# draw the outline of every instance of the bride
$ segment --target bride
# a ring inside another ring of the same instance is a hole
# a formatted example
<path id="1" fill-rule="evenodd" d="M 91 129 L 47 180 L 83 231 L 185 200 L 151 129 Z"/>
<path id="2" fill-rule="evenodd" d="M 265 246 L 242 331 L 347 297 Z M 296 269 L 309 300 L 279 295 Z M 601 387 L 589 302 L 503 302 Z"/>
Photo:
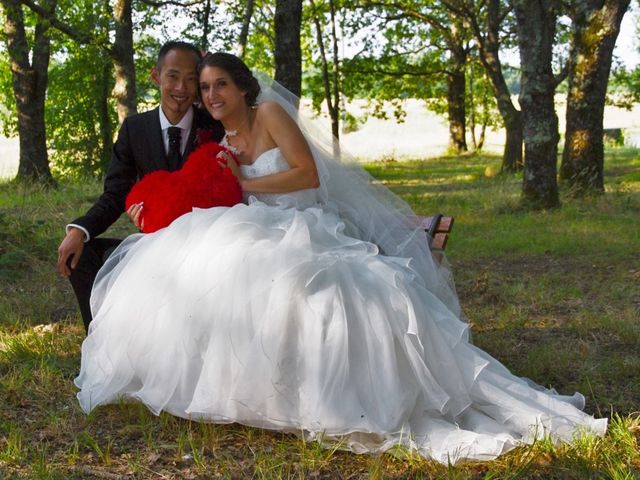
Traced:
<path id="1" fill-rule="evenodd" d="M 93 322 L 82 346 L 81 372 L 75 381 L 83 411 L 124 398 L 142 402 L 156 415 L 163 411 L 185 418 L 218 423 L 236 423 L 296 433 L 358 452 L 380 452 L 399 444 L 444 463 L 468 459 L 491 459 L 519 445 L 544 436 L 569 441 L 582 431 L 604 435 L 607 421 L 583 414 L 584 398 L 579 394 L 565 397 L 512 375 L 504 366 L 468 341 L 468 325 L 462 321 L 448 271 L 432 261 L 423 232 L 413 225 L 410 209 L 356 166 L 343 163 L 333 155 L 330 139 L 323 144 L 319 134 L 307 130 L 292 104 L 268 87 L 258 100 L 261 87 L 248 68 L 232 54 L 207 54 L 199 69 L 203 105 L 227 129 L 223 143 L 236 153 L 240 166 L 228 161 L 245 193 L 245 204 L 194 210 L 153 234 L 131 236 L 115 251 L 98 275 L 92 293 Z"/>

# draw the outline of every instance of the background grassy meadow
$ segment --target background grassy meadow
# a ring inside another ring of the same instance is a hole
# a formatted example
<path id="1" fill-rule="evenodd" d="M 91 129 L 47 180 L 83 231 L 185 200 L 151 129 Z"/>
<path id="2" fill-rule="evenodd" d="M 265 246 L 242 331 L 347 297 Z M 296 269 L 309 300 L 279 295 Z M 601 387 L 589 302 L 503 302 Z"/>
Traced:
<path id="1" fill-rule="evenodd" d="M 294 436 L 241 426 L 193 423 L 163 414 L 158 418 L 136 403 L 101 407 L 87 416 L 79 410 L 72 381 L 79 370 L 80 346 L 85 334 L 69 284 L 56 273 L 55 264 L 64 224 L 88 208 L 102 189 L 98 182 L 64 183 L 54 190 L 6 182 L 0 184 L 0 478 L 48 479 L 185 478 L 394 478 L 484 478 L 598 478 L 625 479 L 640 478 L 640 150 L 612 149 L 606 153 L 607 194 L 597 198 L 573 199 L 565 192 L 561 210 L 532 213 L 519 209 L 520 177 L 496 175 L 501 159 L 491 156 L 442 157 L 404 162 L 387 161 L 367 164 L 367 170 L 407 200 L 418 214 L 446 213 L 457 218 L 447 251 L 464 311 L 471 323 L 474 342 L 517 373 L 566 393 L 580 391 L 587 397 L 587 412 L 612 419 L 605 438 L 581 437 L 572 444 L 556 446 L 546 441 L 520 448 L 492 462 L 473 462 L 443 466 L 398 449 L 379 456 L 361 455 L 324 448 Z M 122 237 L 133 230 L 123 217 L 109 234 Z"/>

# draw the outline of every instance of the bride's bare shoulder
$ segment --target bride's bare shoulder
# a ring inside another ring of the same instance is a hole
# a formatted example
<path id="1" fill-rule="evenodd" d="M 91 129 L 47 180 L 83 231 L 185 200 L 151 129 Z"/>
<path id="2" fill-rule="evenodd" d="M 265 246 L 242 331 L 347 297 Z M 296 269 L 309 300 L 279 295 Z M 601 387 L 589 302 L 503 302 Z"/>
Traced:
<path id="1" fill-rule="evenodd" d="M 284 114 L 286 116 L 286 112 L 281 105 L 274 101 L 264 101 L 256 106 L 257 111 L 257 115 L 261 117 L 266 119 L 273 118 L 277 118 Z"/>
<path id="2" fill-rule="evenodd" d="M 284 108 L 278 103 L 274 101 L 266 101 L 259 104 L 257 107 L 256 119 L 264 126 L 271 136 L 278 135 L 278 132 L 290 132 L 296 128 L 292 119 Z"/>

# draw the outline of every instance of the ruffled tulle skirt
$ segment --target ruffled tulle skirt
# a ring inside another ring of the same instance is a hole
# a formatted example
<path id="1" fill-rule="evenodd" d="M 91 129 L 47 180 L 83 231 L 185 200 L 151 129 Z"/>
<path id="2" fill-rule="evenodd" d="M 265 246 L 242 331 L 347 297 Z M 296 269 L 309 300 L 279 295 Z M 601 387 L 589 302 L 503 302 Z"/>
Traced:
<path id="1" fill-rule="evenodd" d="M 585 431 L 603 435 L 607 422 L 582 413 L 583 396 L 563 397 L 512 375 L 502 364 L 468 342 L 467 327 L 426 288 L 407 260 L 380 255 L 376 246 L 345 235 L 339 218 L 318 208 L 300 210 L 255 204 L 193 211 L 157 233 L 129 237 L 110 258 L 96 280 L 92 296 L 93 323 L 82 347 L 81 371 L 76 381 L 79 402 L 85 411 L 123 398 L 141 401 L 154 413 L 165 411 L 184 418 L 221 423 L 231 422 L 297 433 L 359 452 L 380 452 L 400 443 L 440 462 L 493 458 L 516 446 L 543 436 L 567 440 Z"/>

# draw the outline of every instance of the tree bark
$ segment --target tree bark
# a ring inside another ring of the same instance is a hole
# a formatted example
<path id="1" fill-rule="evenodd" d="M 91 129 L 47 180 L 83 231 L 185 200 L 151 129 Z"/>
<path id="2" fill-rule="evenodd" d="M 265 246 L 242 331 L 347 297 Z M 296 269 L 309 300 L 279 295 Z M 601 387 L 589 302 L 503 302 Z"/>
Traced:
<path id="1" fill-rule="evenodd" d="M 555 110 L 554 97 L 556 82 L 552 69 L 552 58 L 557 16 L 555 0 L 514 0 L 522 72 L 519 102 L 522 108 L 525 154 L 525 160 L 523 176 L 523 202 L 533 208 L 553 208 L 559 206 L 559 199 L 557 181 L 557 147 L 559 139 L 558 120 Z"/>
<path id="2" fill-rule="evenodd" d="M 505 128 L 505 144 L 501 168 L 501 172 L 516 172 L 522 170 L 524 165 L 523 150 L 524 137 L 522 112 L 514 107 L 510 99 L 506 101 L 502 95 L 498 103 L 499 109 L 501 113 Z"/>
<path id="3" fill-rule="evenodd" d="M 25 27 L 25 20 L 21 4 L 14 0 L 1 0 L 5 10 L 6 20 L 5 27 L 7 44 L 13 81 L 13 88 L 18 114 L 18 127 L 20 151 L 18 172 L 16 179 L 23 180 L 32 180 L 44 183 L 53 183 L 53 179 L 50 171 L 46 143 L 46 131 L 44 109 L 48 77 L 48 68 L 50 56 L 49 24 L 38 16 L 33 39 L 33 49 L 29 48 Z M 57 0 L 46 0 L 42 8 L 53 13 Z"/>
<path id="4" fill-rule="evenodd" d="M 468 151 L 466 140 L 466 108 L 465 104 L 466 92 L 466 80 L 465 73 L 467 58 L 467 51 L 461 43 L 455 46 L 449 45 L 451 56 L 451 67 L 447 74 L 447 97 L 449 129 L 449 146 L 452 151 L 459 154 Z"/>
<path id="5" fill-rule="evenodd" d="M 300 98 L 301 92 L 301 79 L 302 61 L 300 39 L 302 12 L 302 0 L 276 0 L 275 22 L 275 80 Z"/>
<path id="6" fill-rule="evenodd" d="M 523 168 L 523 126 L 522 113 L 514 105 L 506 82 L 503 75 L 499 54 L 500 44 L 500 30 L 503 16 L 500 7 L 500 0 L 487 0 L 486 5 L 486 24 L 481 25 L 481 16 L 473 9 L 469 9 L 467 2 L 457 1 L 446 2 L 447 6 L 455 13 L 464 16 L 468 20 L 478 44 L 481 62 L 487 73 L 491 82 L 499 111 L 503 121 L 506 133 L 506 139 L 501 170 L 505 172 L 514 172 Z"/>
<path id="7" fill-rule="evenodd" d="M 572 11 L 573 31 L 573 39 L 569 75 L 569 90 L 567 101 L 565 142 L 560 173 L 560 178 L 570 189 L 573 194 L 579 195 L 604 193 L 604 172 L 603 118 L 606 94 L 614 46 L 620 30 L 621 21 L 629 6 L 631 0 L 616 0 L 596 1 L 579 0 Z"/>
<path id="8" fill-rule="evenodd" d="M 199 48 L 205 51 L 208 51 L 208 41 L 210 33 L 211 28 L 210 24 L 211 8 L 211 0 L 205 0 L 204 9 L 202 15 L 203 15 L 202 22 L 203 23 L 202 32 Z"/>
<path id="9" fill-rule="evenodd" d="M 339 126 L 339 119 L 340 109 L 337 84 L 337 74 L 330 75 L 329 64 L 323 37 L 323 29 L 317 9 L 313 0 L 310 1 L 313 10 L 312 14 L 314 23 L 316 28 L 317 39 L 322 68 L 322 76 L 325 99 L 331 122 L 332 134 L 335 140 L 338 140 L 340 135 Z M 335 66 L 332 72 L 336 73 Z"/>
<path id="10" fill-rule="evenodd" d="M 238 42 L 237 53 L 240 58 L 244 58 L 245 53 L 248 39 L 248 35 L 251 21 L 255 4 L 254 0 L 247 0 L 246 5 L 245 13 L 241 30 Z"/>
<path id="11" fill-rule="evenodd" d="M 132 5 L 132 0 L 116 0 L 113 7 L 113 16 L 115 23 L 115 38 L 114 43 L 110 50 L 111 57 L 114 63 L 115 71 L 115 84 L 113 92 L 116 99 L 119 122 L 121 124 L 127 117 L 137 113 L 136 74 L 135 70 L 133 40 Z"/>

